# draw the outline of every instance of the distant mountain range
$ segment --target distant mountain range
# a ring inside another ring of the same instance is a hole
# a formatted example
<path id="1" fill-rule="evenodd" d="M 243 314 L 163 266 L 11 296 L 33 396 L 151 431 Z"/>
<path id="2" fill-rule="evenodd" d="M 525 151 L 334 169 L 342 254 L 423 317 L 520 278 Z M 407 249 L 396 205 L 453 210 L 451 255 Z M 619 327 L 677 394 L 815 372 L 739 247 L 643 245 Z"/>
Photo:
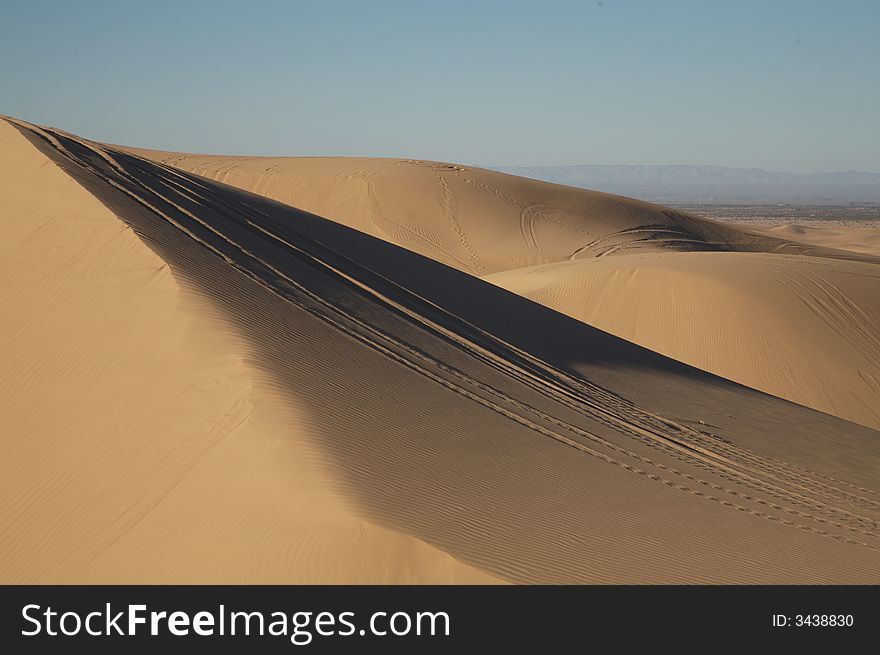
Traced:
<path id="1" fill-rule="evenodd" d="M 585 188 L 661 202 L 756 203 L 831 204 L 857 203 L 861 204 L 880 203 L 880 174 L 854 171 L 801 174 L 714 166 L 668 165 L 573 165 L 569 166 L 540 166 L 488 167 L 495 170 L 556 183 Z"/>

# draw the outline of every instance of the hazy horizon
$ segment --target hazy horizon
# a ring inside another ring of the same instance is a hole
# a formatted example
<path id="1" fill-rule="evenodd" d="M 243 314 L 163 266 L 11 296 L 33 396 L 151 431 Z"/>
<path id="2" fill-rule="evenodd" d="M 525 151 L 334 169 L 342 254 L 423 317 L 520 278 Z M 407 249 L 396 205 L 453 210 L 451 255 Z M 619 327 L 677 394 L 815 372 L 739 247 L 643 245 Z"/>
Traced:
<path id="1" fill-rule="evenodd" d="M 0 32 L 0 55 L 9 63 L 0 73 L 0 87 L 5 91 L 0 113 L 55 126 L 100 141 L 152 148 L 212 153 L 260 155 L 386 156 L 511 165 L 660 165 L 676 163 L 799 172 L 880 171 L 880 137 L 875 114 L 880 98 L 880 46 L 873 29 L 880 19 L 880 5 L 874 2 L 670 3 L 619 0 L 585 3 L 445 2 L 441 11 L 427 12 L 421 3 L 264 2 L 245 12 L 246 3 L 232 1 L 134 4 L 94 0 L 75 4 L 6 0 Z"/>
<path id="2" fill-rule="evenodd" d="M 470 165 L 497 170 L 518 168 L 542 168 L 546 169 L 587 167 L 608 168 L 616 167 L 623 168 L 690 168 L 721 169 L 739 171 L 755 171 L 774 174 L 799 175 L 846 174 L 852 173 L 874 175 L 880 175 L 880 171 L 855 169 L 818 170 L 800 171 L 762 168 L 757 166 L 727 166 L 719 164 L 697 164 L 677 162 L 656 163 L 650 164 L 638 162 L 627 162 L 615 163 L 586 161 L 572 164 L 549 164 L 537 162 L 515 163 L 493 163 L 477 162 Z"/>
<path id="3" fill-rule="evenodd" d="M 856 203 L 873 206 L 880 202 L 880 173 L 847 171 L 808 173 L 779 172 L 756 168 L 737 168 L 713 166 L 669 165 L 585 165 L 570 166 L 489 166 L 494 170 L 565 185 L 597 190 L 659 202 L 687 202 L 753 204 L 771 203 L 800 204 L 826 204 L 835 205 Z"/>

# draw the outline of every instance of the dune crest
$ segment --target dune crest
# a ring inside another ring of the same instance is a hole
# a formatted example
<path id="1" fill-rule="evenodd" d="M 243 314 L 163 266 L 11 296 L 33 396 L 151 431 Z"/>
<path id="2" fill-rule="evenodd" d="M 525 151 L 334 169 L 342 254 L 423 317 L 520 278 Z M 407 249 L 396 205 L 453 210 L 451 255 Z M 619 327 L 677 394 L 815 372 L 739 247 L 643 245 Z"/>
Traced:
<path id="1" fill-rule="evenodd" d="M 808 253 L 824 256 L 859 257 L 853 254 L 751 232 L 630 198 L 532 180 L 483 169 L 440 162 L 390 159 L 329 157 L 246 157 L 199 155 L 125 148 L 128 152 L 228 184 L 325 217 L 477 276 L 521 267 L 573 259 L 585 259 L 638 252 L 671 251 L 738 251 Z"/>
<path id="2" fill-rule="evenodd" d="M 874 428 L 880 428 L 880 320 L 877 313 L 880 284 L 874 271 L 879 261 L 867 240 L 859 253 L 827 245 L 852 247 L 851 238 L 831 233 L 827 241 L 804 229 L 761 231 L 711 221 L 629 198 L 531 180 L 472 167 L 424 161 L 326 157 L 299 158 L 214 156 L 127 149 L 140 155 L 304 209 L 486 279 L 551 308 L 683 362 L 771 394 Z"/>
<path id="3" fill-rule="evenodd" d="M 3 475 L 0 479 L 0 579 L 5 583 L 360 582 L 387 583 L 486 582 L 494 579 L 417 540 L 378 527 L 358 516 L 335 490 L 336 484 L 309 437 L 309 419 L 252 364 L 247 344 L 212 303 L 193 287 L 182 287 L 165 263 L 103 204 L 38 151 L 10 124 L 0 119 L 0 213 L 4 237 L 0 238 L 2 373 L 0 377 L 0 413 L 2 420 Z"/>

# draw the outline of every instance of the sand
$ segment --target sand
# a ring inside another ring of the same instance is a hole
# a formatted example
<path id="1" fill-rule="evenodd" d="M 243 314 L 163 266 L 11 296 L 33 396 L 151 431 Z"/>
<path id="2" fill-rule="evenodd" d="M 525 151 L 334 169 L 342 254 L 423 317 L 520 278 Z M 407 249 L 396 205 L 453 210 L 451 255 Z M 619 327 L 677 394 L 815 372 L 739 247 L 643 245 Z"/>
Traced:
<path id="1" fill-rule="evenodd" d="M 739 276 L 750 257 L 786 271 L 803 260 L 833 283 L 874 270 L 871 257 L 754 234 L 630 200 L 447 165 L 379 160 L 294 160 L 293 167 L 317 163 L 321 174 L 263 176 L 264 189 L 226 173 L 210 174 L 238 188 L 189 173 L 185 161 L 99 144 L 13 120 L 2 133 L 3 315 L 17 318 L 2 324 L 3 384 L 2 579 L 6 581 L 179 581 L 870 582 L 880 581 L 877 524 L 880 519 L 880 433 L 688 366 L 489 283 L 479 275 L 530 277 L 524 267 L 607 265 L 634 257 L 712 259 L 721 276 Z M 235 158 L 263 171 L 284 161 Z M 393 165 L 406 172 L 396 181 L 377 171 Z M 832 331 L 841 353 L 849 341 Z M 714 334 L 711 349 L 728 347 Z M 684 311 L 674 298 L 666 311 Z"/>
<path id="2" fill-rule="evenodd" d="M 877 264 L 793 255 L 718 252 L 656 253 L 564 262 L 498 273 L 485 279 L 556 310 L 685 363 L 785 399 L 874 428 L 880 428 L 880 268 Z"/>
<path id="3" fill-rule="evenodd" d="M 760 390 L 874 428 L 880 428 L 880 287 L 876 273 L 878 230 L 874 225 L 805 226 L 719 223 L 629 198 L 546 183 L 477 168 L 436 162 L 350 158 L 227 157 L 126 149 L 136 154 L 257 193 L 328 218 L 488 280 L 570 316 L 691 365 Z"/>
<path id="4" fill-rule="evenodd" d="M 429 161 L 325 157 L 288 158 L 211 156 L 124 148 L 127 152 L 213 179 L 333 220 L 471 274 L 480 275 L 573 258 L 592 258 L 636 252 L 720 250 L 774 252 L 855 258 L 859 255 L 699 218 L 672 209 L 615 195 L 563 186 L 472 167 Z"/>
<path id="5" fill-rule="evenodd" d="M 795 240 L 799 242 L 847 250 L 854 252 L 880 256 L 880 220 L 845 220 L 813 221 L 809 223 L 792 223 L 779 220 L 749 222 L 747 228 L 776 237 Z"/>
<path id="6" fill-rule="evenodd" d="M 5 583 L 132 582 L 279 582 L 471 582 L 493 580 L 418 540 L 371 524 L 356 515 L 335 489 L 309 436 L 309 417 L 252 363 L 249 345 L 200 292 L 173 275 L 168 265 L 97 199 L 33 147 L 14 127 L 0 120 L 0 189 L 2 297 L 0 403 L 3 461 L 0 479 L 0 581 Z"/>

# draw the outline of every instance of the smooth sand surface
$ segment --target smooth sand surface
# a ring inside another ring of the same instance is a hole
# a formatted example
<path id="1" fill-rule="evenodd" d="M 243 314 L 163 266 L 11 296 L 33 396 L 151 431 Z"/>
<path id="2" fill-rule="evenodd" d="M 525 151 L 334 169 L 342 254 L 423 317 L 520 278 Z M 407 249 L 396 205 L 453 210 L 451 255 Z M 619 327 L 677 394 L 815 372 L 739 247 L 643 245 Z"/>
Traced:
<path id="1" fill-rule="evenodd" d="M 667 247 L 673 256 L 784 256 L 873 267 L 869 258 L 759 236 L 634 201 L 491 174 L 491 184 L 464 167 L 406 162 L 425 183 L 374 185 L 387 221 L 407 226 L 393 239 L 371 209 L 327 219 L 114 147 L 16 121 L 4 128 L 2 224 L 12 234 L 3 253 L 3 315 L 22 318 L 3 324 L 3 492 L 3 580 L 112 580 L 506 580 L 518 582 L 880 582 L 880 433 L 705 373 L 575 320 L 476 277 L 530 265 L 628 258 Z M 343 172 L 336 183 L 358 191 L 314 191 L 314 196 L 352 209 L 369 197 Z M 534 220 L 503 197 L 532 205 L 557 196 L 571 213 L 560 227 L 556 207 Z M 387 197 L 425 205 L 422 228 L 389 214 Z M 490 216 L 499 203 L 515 209 Z"/>
<path id="2" fill-rule="evenodd" d="M 866 221 L 843 220 L 817 221 L 809 223 L 790 223 L 777 220 L 764 222 L 758 221 L 750 222 L 748 228 L 774 237 L 795 240 L 799 242 L 852 251 L 854 252 L 880 256 L 880 220 Z M 877 211 L 880 216 L 880 206 Z"/>

